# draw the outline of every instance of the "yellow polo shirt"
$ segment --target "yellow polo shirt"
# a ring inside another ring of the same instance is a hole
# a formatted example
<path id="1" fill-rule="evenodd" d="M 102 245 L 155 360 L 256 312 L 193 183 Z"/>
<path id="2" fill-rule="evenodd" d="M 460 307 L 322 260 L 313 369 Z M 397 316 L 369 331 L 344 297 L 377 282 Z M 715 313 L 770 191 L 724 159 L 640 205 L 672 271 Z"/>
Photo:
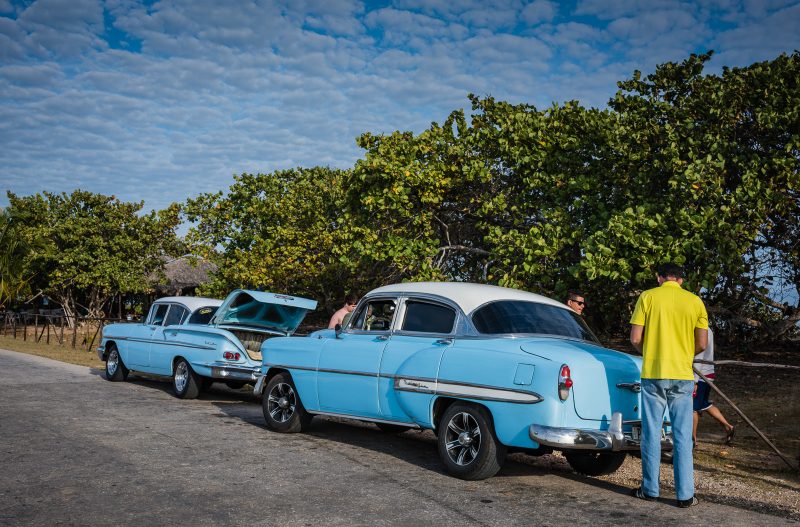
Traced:
<path id="1" fill-rule="evenodd" d="M 661 286 L 643 292 L 637 301 L 630 323 L 644 326 L 642 379 L 663 379 L 694 380 L 692 366 L 695 351 L 694 328 L 708 329 L 708 318 L 704 304 L 699 297 L 684 289 L 676 281 L 664 281 Z"/>

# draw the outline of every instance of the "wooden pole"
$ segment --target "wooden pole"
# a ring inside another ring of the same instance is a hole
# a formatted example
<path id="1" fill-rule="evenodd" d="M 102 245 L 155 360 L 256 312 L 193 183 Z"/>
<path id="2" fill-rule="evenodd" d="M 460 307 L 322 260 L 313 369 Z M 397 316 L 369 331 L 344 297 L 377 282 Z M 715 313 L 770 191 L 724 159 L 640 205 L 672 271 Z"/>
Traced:
<path id="1" fill-rule="evenodd" d="M 694 372 L 704 381 L 735 410 L 758 435 L 763 441 L 767 443 L 784 462 L 793 470 L 798 470 L 778 449 L 742 411 L 710 380 L 693 366 Z"/>

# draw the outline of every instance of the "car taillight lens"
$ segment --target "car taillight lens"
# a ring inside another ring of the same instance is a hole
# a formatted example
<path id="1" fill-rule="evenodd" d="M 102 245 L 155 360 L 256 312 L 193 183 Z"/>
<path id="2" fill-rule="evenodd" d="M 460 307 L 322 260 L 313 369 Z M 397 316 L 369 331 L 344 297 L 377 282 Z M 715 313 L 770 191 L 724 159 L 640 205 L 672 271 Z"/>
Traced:
<path id="1" fill-rule="evenodd" d="M 560 370 L 558 386 L 559 396 L 562 401 L 564 401 L 568 398 L 570 389 L 572 388 L 573 384 L 569 367 L 566 364 L 562 365 Z"/>
<path id="2" fill-rule="evenodd" d="M 238 361 L 241 357 L 240 353 L 236 352 L 237 353 L 229 352 L 224 352 L 223 357 L 227 360 L 234 360 Z"/>

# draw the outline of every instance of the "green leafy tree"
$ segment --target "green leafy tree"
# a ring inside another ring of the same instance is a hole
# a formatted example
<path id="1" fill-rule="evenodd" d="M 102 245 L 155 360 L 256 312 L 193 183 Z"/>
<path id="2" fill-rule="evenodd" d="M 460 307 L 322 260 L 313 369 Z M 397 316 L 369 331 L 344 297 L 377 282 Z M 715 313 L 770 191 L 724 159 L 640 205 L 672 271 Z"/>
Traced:
<path id="1" fill-rule="evenodd" d="M 193 252 L 214 261 L 218 267 L 213 282 L 202 289 L 206 293 L 223 296 L 234 288 L 261 288 L 276 292 L 304 295 L 322 299 L 323 306 L 329 307 L 340 303 L 348 288 L 358 288 L 358 282 L 339 258 L 345 218 L 340 208 L 343 185 L 347 172 L 323 167 L 280 171 L 268 174 L 244 174 L 237 176 L 228 191 L 201 195 L 187 202 L 182 212 L 192 224 L 186 239 Z"/>
<path id="2" fill-rule="evenodd" d="M 365 158 L 357 162 L 352 174 L 346 182 L 345 205 L 348 221 L 348 245 L 353 249 L 343 256 L 353 268 L 364 269 L 374 285 L 406 280 L 485 280 L 489 254 L 477 229 L 480 207 L 490 191 L 491 175 L 478 153 L 470 148 L 469 131 L 462 112 L 452 112 L 442 126 L 435 123 L 426 131 L 416 136 L 407 132 L 378 136 L 367 133 L 358 138 L 357 143 L 366 150 Z"/>
<path id="3" fill-rule="evenodd" d="M 7 208 L 0 212 L 0 310 L 9 309 L 14 305 L 18 297 L 26 292 L 33 277 L 26 269 L 24 265 L 25 259 L 32 249 L 28 241 L 20 234 L 13 218 Z"/>
<path id="4" fill-rule="evenodd" d="M 69 194 L 45 193 L 22 197 L 9 192 L 10 209 L 17 222 L 19 235 L 38 248 L 24 257 L 25 270 L 36 275 L 35 286 L 60 304 L 68 315 L 83 313 L 89 316 L 103 316 L 105 308 L 114 295 L 121 293 L 142 292 L 148 289 L 147 276 L 163 266 L 163 256 L 176 244 L 175 229 L 179 222 L 178 207 L 174 206 L 158 213 L 140 214 L 143 203 L 124 203 L 113 197 L 77 190 Z"/>

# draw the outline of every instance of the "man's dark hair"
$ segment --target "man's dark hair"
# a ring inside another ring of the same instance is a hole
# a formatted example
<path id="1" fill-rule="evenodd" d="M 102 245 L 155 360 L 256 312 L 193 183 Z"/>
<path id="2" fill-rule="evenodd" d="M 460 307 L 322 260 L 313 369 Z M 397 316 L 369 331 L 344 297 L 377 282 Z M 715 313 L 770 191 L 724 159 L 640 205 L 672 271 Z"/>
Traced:
<path id="1" fill-rule="evenodd" d="M 568 291 L 568 300 L 576 301 L 579 299 L 577 298 L 582 298 L 585 296 L 580 292 L 575 290 L 572 290 Z"/>
<path id="2" fill-rule="evenodd" d="M 669 262 L 671 263 L 664 263 L 658 266 L 657 271 L 658 275 L 664 278 L 670 278 L 668 277 L 679 278 L 684 278 L 684 269 L 682 266 Z"/>
<path id="3" fill-rule="evenodd" d="M 351 292 L 346 295 L 345 299 L 345 303 L 353 305 L 357 304 L 359 300 L 359 296 L 356 294 Z"/>

